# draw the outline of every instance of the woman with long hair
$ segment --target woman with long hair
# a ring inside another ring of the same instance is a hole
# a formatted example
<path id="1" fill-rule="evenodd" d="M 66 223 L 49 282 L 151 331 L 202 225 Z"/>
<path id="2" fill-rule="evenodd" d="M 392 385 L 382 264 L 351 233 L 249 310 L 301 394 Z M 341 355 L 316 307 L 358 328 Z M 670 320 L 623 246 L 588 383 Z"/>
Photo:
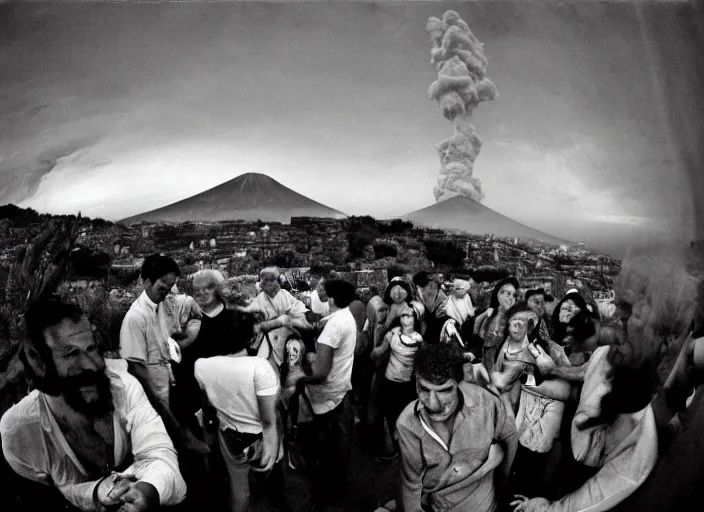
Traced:
<path id="1" fill-rule="evenodd" d="M 516 302 L 516 295 L 519 288 L 518 280 L 514 277 L 508 277 L 496 283 L 492 291 L 489 308 L 475 319 L 474 333 L 479 335 L 484 341 L 483 356 L 483 362 L 488 371 L 492 373 L 496 361 L 497 351 L 504 341 L 504 333 L 506 329 L 506 313 Z"/>
<path id="2" fill-rule="evenodd" d="M 416 352 L 424 341 L 419 332 L 420 325 L 416 311 L 407 305 L 392 323 L 392 327 L 385 336 L 381 344 L 372 351 L 371 358 L 378 363 L 380 368 L 384 368 L 383 375 L 379 382 L 379 398 L 382 410 L 392 439 L 394 438 L 396 420 L 406 405 L 417 397 L 415 385 L 413 359 Z"/>

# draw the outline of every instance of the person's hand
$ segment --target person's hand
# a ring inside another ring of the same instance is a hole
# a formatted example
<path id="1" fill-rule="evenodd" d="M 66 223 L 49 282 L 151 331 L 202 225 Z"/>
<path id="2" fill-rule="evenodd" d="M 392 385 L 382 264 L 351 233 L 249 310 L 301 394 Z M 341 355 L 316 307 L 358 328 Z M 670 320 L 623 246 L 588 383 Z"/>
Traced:
<path id="1" fill-rule="evenodd" d="M 123 495 L 128 492 L 134 482 L 136 482 L 136 478 L 134 475 L 124 474 L 117 474 L 114 478 L 110 477 L 103 479 L 98 486 L 97 496 L 99 503 L 105 507 L 113 506 L 119 504 Z"/>
<path id="2" fill-rule="evenodd" d="M 123 503 L 118 512 L 142 512 L 150 510 L 155 510 L 160 506 L 158 492 L 153 485 L 145 482 L 137 482 L 132 484 L 129 490 L 122 496 L 121 501 Z"/>
<path id="3" fill-rule="evenodd" d="M 547 512 L 548 509 L 551 503 L 547 499 L 538 497 L 539 498 L 527 498 L 526 496 L 518 495 L 514 495 L 517 499 L 509 504 L 514 508 L 514 512 Z"/>
<path id="4" fill-rule="evenodd" d="M 253 329 L 255 334 L 257 335 L 261 333 L 263 330 L 262 324 L 260 323 L 256 323 L 258 324 L 255 324 Z"/>
<path id="5" fill-rule="evenodd" d="M 556 364 L 552 358 L 543 350 L 543 348 L 536 344 L 530 343 L 528 346 L 529 350 L 535 359 L 536 361 L 536 365 L 541 375 L 546 376 L 550 375 L 552 371 L 556 368 Z"/>
<path id="6" fill-rule="evenodd" d="M 262 451 L 259 466 L 252 466 L 252 471 L 265 473 L 270 471 L 281 458 L 279 456 L 281 449 L 281 443 L 276 441 L 271 442 L 271 441 L 264 440 L 262 447 Z"/>

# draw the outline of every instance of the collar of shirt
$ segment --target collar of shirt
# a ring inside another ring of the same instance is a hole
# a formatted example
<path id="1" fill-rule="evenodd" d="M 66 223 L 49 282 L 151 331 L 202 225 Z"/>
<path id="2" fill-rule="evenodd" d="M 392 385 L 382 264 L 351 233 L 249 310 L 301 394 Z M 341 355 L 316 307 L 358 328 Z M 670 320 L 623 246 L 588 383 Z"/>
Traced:
<path id="1" fill-rule="evenodd" d="M 158 304 L 154 302 L 150 299 L 146 293 L 146 291 L 143 291 L 139 298 L 146 305 L 153 311 L 156 312 L 158 307 Z"/>

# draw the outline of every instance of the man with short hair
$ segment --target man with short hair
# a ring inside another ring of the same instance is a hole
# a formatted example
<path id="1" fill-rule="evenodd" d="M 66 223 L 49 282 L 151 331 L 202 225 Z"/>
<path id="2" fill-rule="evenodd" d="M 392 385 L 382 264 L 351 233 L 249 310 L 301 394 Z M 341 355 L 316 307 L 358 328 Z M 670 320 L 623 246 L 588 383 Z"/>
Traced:
<path id="1" fill-rule="evenodd" d="M 331 312 L 316 343 L 316 357 L 312 365 L 312 375 L 301 377 L 297 382 L 297 389 L 308 397 L 313 413 L 313 420 L 316 432 L 319 462 L 312 481 L 310 510 L 321 510 L 338 495 L 345 483 L 350 460 L 354 419 L 350 394 L 353 364 L 357 333 L 356 322 L 348 306 L 356 297 L 354 285 L 342 280 L 329 280 L 324 284 Z"/>
<path id="2" fill-rule="evenodd" d="M 164 255 L 154 254 L 145 258 L 140 273 L 144 286 L 144 290 L 131 306 L 123 320 L 120 332 L 120 356 L 127 361 L 129 372 L 139 380 L 152 404 L 162 418 L 167 429 L 176 442 L 182 442 L 185 448 L 200 454 L 207 454 L 210 450 L 187 429 L 182 429 L 170 408 L 170 388 L 173 382 L 173 376 L 170 364 L 170 351 L 167 333 L 160 319 L 159 308 L 180 276 L 180 269 L 174 260 Z"/>
<path id="3" fill-rule="evenodd" d="M 231 508 L 232 512 L 246 512 L 249 508 L 250 499 L 249 476 L 250 470 L 266 474 L 269 486 L 267 497 L 278 505 L 280 509 L 285 509 L 284 484 L 283 475 L 280 465 L 274 467 L 282 459 L 281 438 L 277 425 L 276 403 L 279 397 L 280 384 L 276 372 L 268 361 L 262 358 L 248 356 L 247 348 L 254 335 L 254 329 L 257 319 L 252 312 L 232 311 L 232 319 L 235 335 L 230 341 L 230 349 L 227 354 L 199 359 L 195 362 L 195 377 L 204 393 L 204 399 L 216 410 L 219 421 L 218 438 L 221 452 L 230 477 Z"/>
<path id="4" fill-rule="evenodd" d="M 431 510 L 449 512 L 494 512 L 497 508 L 497 496 L 505 484 L 516 452 L 518 437 L 513 415 L 498 396 L 475 384 L 463 381 L 463 355 L 453 344 L 423 345 L 415 354 L 416 385 L 419 398 L 406 407 L 396 422 L 401 454 L 401 487 L 400 510 L 407 512 L 418 512 Z"/>
<path id="5" fill-rule="evenodd" d="M 96 340 L 93 327 L 78 306 L 54 300 L 35 303 L 25 314 L 28 336 L 21 349 L 21 357 L 35 390 L 4 414 L 0 423 L 3 453 L 8 463 L 17 474 L 32 481 L 56 487 L 70 503 L 82 510 L 105 510 L 108 506 L 131 512 L 155 510 L 161 505 L 175 505 L 183 500 L 187 489 L 180 473 L 173 445 L 160 418 L 150 404 L 138 381 L 116 365 L 107 366 Z"/>

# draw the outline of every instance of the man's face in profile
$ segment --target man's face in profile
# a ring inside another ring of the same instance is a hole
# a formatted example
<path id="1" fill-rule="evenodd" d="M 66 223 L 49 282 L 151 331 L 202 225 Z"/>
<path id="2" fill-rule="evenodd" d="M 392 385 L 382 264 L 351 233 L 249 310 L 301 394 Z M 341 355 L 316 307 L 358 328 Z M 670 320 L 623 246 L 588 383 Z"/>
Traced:
<path id="1" fill-rule="evenodd" d="M 150 300 L 155 303 L 158 304 L 164 301 L 178 280 L 178 276 L 174 273 L 168 273 L 153 282 L 149 280 L 145 280 L 145 290 Z"/>

